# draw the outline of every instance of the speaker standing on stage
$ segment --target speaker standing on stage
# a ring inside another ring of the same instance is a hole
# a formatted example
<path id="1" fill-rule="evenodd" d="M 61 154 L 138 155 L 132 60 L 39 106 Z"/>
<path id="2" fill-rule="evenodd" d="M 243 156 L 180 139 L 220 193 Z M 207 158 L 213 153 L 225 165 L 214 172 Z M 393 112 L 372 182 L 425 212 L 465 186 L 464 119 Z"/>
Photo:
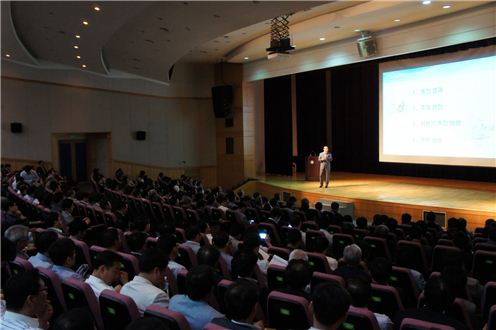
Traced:
<path id="1" fill-rule="evenodd" d="M 324 178 L 325 176 L 325 188 L 327 188 L 329 183 L 330 173 L 331 167 L 331 163 L 333 159 L 328 147 L 324 145 L 323 150 L 324 151 L 320 153 L 318 159 L 320 163 L 320 189 L 323 185 Z"/>

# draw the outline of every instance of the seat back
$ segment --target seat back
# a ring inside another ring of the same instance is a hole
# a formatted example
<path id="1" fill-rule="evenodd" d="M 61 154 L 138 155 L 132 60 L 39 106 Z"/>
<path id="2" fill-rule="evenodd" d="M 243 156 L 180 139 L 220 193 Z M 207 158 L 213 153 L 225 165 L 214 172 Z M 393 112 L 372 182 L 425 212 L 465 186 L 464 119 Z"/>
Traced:
<path id="1" fill-rule="evenodd" d="M 484 243 L 477 243 L 479 244 L 475 244 L 474 249 L 475 251 L 480 250 L 496 252 L 496 245 L 492 244 Z"/>
<path id="2" fill-rule="evenodd" d="M 332 253 L 333 257 L 337 259 L 338 259 L 342 258 L 344 249 L 346 246 L 354 243 L 354 239 L 352 235 L 347 234 L 335 233 L 333 236 Z"/>
<path id="3" fill-rule="evenodd" d="M 416 306 L 417 301 L 419 293 L 415 280 L 409 269 L 407 268 L 393 266 L 391 274 L 389 280 L 389 284 L 394 287 L 401 289 L 404 307 L 408 308 L 412 308 Z"/>
<path id="4" fill-rule="evenodd" d="M 329 264 L 325 255 L 321 253 L 319 253 L 307 252 L 308 257 L 308 261 L 314 272 L 328 273 L 332 272 L 331 271 Z"/>
<path id="5" fill-rule="evenodd" d="M 453 327 L 425 321 L 410 318 L 406 318 L 402 320 L 399 330 L 455 330 Z"/>
<path id="6" fill-rule="evenodd" d="M 157 245 L 157 241 L 159 240 L 155 237 L 148 237 L 146 240 L 145 247 L 146 245 L 146 249 L 155 248 Z"/>
<path id="7" fill-rule="evenodd" d="M 367 236 L 363 239 L 368 242 L 370 246 L 370 255 L 369 260 L 372 260 L 377 257 L 383 257 L 392 260 L 388 245 L 386 239 L 377 237 Z"/>
<path id="8" fill-rule="evenodd" d="M 305 298 L 276 291 L 269 293 L 267 307 L 268 311 L 267 315 L 268 319 L 268 327 L 279 329 L 307 329 L 311 324 L 312 317 L 309 311 L 309 303 Z"/>
<path id="9" fill-rule="evenodd" d="M 306 232 L 306 251 L 312 252 L 315 250 L 314 246 L 314 242 L 316 238 L 320 236 L 325 238 L 325 234 L 322 232 L 318 230 L 308 229 Z"/>
<path id="10" fill-rule="evenodd" d="M 121 264 L 121 270 L 122 270 L 128 273 L 129 278 L 130 282 L 134 277 L 135 275 L 139 274 L 139 262 L 137 257 L 133 255 L 126 253 L 119 252 L 118 254 L 120 255 L 122 259 Z"/>
<path id="11" fill-rule="evenodd" d="M 492 306 L 489 312 L 489 316 L 487 325 L 486 329 L 490 330 L 491 329 L 496 329 L 496 304 Z"/>
<path id="12" fill-rule="evenodd" d="M 214 292 L 219 306 L 219 310 L 221 313 L 225 313 L 225 303 L 224 299 L 225 293 L 227 289 L 233 282 L 229 280 L 223 279 L 217 285 Z"/>
<path id="13" fill-rule="evenodd" d="M 190 269 L 195 266 L 197 265 L 197 261 L 196 256 L 192 249 L 187 245 L 183 243 L 179 245 L 178 249 L 178 253 L 177 262 L 179 263 L 188 269 Z"/>
<path id="14" fill-rule="evenodd" d="M 363 239 L 368 233 L 368 231 L 364 229 L 354 229 L 353 232 L 354 239 L 358 241 L 363 240 Z"/>
<path id="15" fill-rule="evenodd" d="M 16 275 L 20 273 L 22 273 L 28 270 L 32 270 L 33 268 L 32 264 L 28 261 L 24 259 L 17 257 L 16 256 L 15 260 L 9 262 L 10 268 L 13 274 L 11 275 Z"/>
<path id="16" fill-rule="evenodd" d="M 350 305 L 345 322 L 341 325 L 340 329 L 347 330 L 380 330 L 377 320 L 373 312 L 363 308 L 357 308 Z"/>
<path id="17" fill-rule="evenodd" d="M 285 267 L 278 265 L 272 264 L 268 266 L 267 273 L 267 279 L 269 291 L 286 288 L 287 286 L 285 271 Z"/>
<path id="18" fill-rule="evenodd" d="M 404 309 L 403 305 L 398 292 L 396 288 L 389 286 L 382 285 L 376 284 L 372 284 L 371 293 L 371 298 L 369 302 L 368 308 L 373 312 L 387 315 L 390 319 L 394 319 L 396 313 Z"/>
<path id="19" fill-rule="evenodd" d="M 53 317 L 54 319 L 61 314 L 67 310 L 62 289 L 61 282 L 59 278 L 52 270 L 39 267 L 38 268 L 40 276 L 43 280 L 48 289 L 48 299 L 50 300 L 53 307 Z"/>
<path id="20" fill-rule="evenodd" d="M 89 249 L 86 243 L 83 241 L 72 239 L 75 244 L 76 248 L 76 259 L 74 267 L 74 269 L 78 269 L 82 264 L 86 264 L 90 267 L 89 272 L 91 271 L 92 267 L 92 261 L 90 255 Z"/>
<path id="21" fill-rule="evenodd" d="M 94 263 L 93 262 L 97 255 L 104 251 L 108 250 L 104 248 L 96 245 L 92 245 L 89 249 L 89 251 L 92 263 Z"/>
<path id="22" fill-rule="evenodd" d="M 397 242 L 397 248 L 404 247 L 408 247 L 412 252 L 412 259 L 408 261 L 408 268 L 414 269 L 422 273 L 426 273 L 428 269 L 428 265 L 426 256 L 424 250 L 422 246 L 419 242 L 401 240 Z"/>
<path id="23" fill-rule="evenodd" d="M 125 328 L 129 323 L 141 317 L 140 316 L 138 309 L 133 299 L 127 296 L 123 295 L 111 290 L 103 290 L 99 298 L 100 310 L 105 330 L 120 330 Z"/>
<path id="24" fill-rule="evenodd" d="M 496 252 L 485 251 L 483 250 L 479 250 L 475 252 L 473 261 L 472 276 L 477 279 L 483 284 L 484 284 L 490 281 L 496 281 Z"/>
<path id="25" fill-rule="evenodd" d="M 302 225 L 301 229 L 306 232 L 306 231 L 310 229 L 313 230 L 318 230 L 319 228 L 315 221 L 306 221 L 302 223 Z"/>
<path id="26" fill-rule="evenodd" d="M 449 261 L 461 258 L 461 254 L 462 254 L 461 250 L 455 247 L 448 246 L 436 245 L 433 250 L 432 263 L 432 271 L 438 271 L 438 272 L 442 271 L 444 267 Z"/>
<path id="27" fill-rule="evenodd" d="M 187 270 L 183 269 L 182 268 L 179 272 L 178 270 L 176 282 L 177 284 L 177 294 L 186 294 L 186 279 L 188 272 Z"/>
<path id="28" fill-rule="evenodd" d="M 466 307 L 462 299 L 458 298 L 455 298 L 454 302 L 452 307 L 453 315 L 455 318 L 466 325 L 467 329 L 473 330 L 474 328 L 470 317 Z"/>
<path id="29" fill-rule="evenodd" d="M 245 210 L 244 214 L 246 215 L 248 221 L 254 220 L 256 222 L 254 223 L 259 223 L 260 221 L 259 215 L 257 209 L 249 207 L 248 206 Z"/>
<path id="30" fill-rule="evenodd" d="M 180 313 L 161 306 L 155 305 L 152 304 L 145 309 L 144 316 L 149 316 L 161 319 L 166 325 L 167 323 L 167 328 L 171 330 L 190 330 L 190 326 L 188 322 L 184 316 Z"/>
<path id="31" fill-rule="evenodd" d="M 228 266 L 225 260 L 221 255 L 218 260 L 219 267 L 223 277 L 226 279 L 230 280 L 231 278 L 231 274 L 230 274 Z"/>
<path id="32" fill-rule="evenodd" d="M 268 253 L 271 254 L 276 255 L 286 260 L 290 259 L 289 258 L 290 250 L 285 248 L 277 247 L 273 246 L 268 249 Z"/>
<path id="33" fill-rule="evenodd" d="M 450 246 L 454 246 L 453 240 L 447 239 L 440 239 L 437 241 L 437 245 Z"/>
<path id="34" fill-rule="evenodd" d="M 342 229 L 340 226 L 334 225 L 329 225 L 327 229 L 328 232 L 333 235 L 334 234 L 341 233 Z"/>
<path id="35" fill-rule="evenodd" d="M 96 325 L 99 330 L 104 330 L 103 325 L 103 321 L 101 317 L 99 304 L 94 292 L 90 286 L 86 283 L 77 280 L 72 278 L 67 278 L 62 281 L 62 289 L 67 307 L 69 310 L 75 308 L 88 306 L 90 310 Z"/>
<path id="36" fill-rule="evenodd" d="M 330 274 L 318 272 L 313 272 L 312 277 L 311 284 L 312 292 L 319 284 L 327 282 L 338 283 L 342 285 L 342 286 L 346 285 L 344 280 L 341 276 Z"/>
<path id="37" fill-rule="evenodd" d="M 179 243 L 184 243 L 186 241 L 185 230 L 181 228 L 176 228 L 175 233 L 176 238 Z"/>
<path id="38" fill-rule="evenodd" d="M 484 287 L 482 298 L 481 308 L 483 321 L 487 321 L 489 313 L 491 306 L 496 306 L 496 282 L 492 281 L 493 282 L 487 282 Z"/>

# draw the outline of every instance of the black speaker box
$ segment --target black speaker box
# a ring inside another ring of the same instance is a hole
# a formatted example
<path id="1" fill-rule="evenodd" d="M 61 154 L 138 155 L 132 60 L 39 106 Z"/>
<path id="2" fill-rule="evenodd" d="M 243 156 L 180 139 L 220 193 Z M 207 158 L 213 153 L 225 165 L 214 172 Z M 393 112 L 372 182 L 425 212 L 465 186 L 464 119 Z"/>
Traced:
<path id="1" fill-rule="evenodd" d="M 13 122 L 10 124 L 11 132 L 14 133 L 22 133 L 23 129 L 22 124 L 23 123 Z"/>
<path id="2" fill-rule="evenodd" d="M 360 38 L 357 41 L 357 46 L 358 52 L 360 57 L 367 57 L 375 55 L 377 52 L 377 47 L 375 38 L 371 36 L 368 36 Z"/>
<path id="3" fill-rule="evenodd" d="M 144 131 L 137 131 L 136 134 L 136 140 L 145 140 L 146 138 L 146 132 Z"/>
<path id="4" fill-rule="evenodd" d="M 216 118 L 225 118 L 230 114 L 233 101 L 233 90 L 232 86 L 228 85 L 222 86 L 216 86 L 212 87 L 212 97 L 214 113 Z"/>

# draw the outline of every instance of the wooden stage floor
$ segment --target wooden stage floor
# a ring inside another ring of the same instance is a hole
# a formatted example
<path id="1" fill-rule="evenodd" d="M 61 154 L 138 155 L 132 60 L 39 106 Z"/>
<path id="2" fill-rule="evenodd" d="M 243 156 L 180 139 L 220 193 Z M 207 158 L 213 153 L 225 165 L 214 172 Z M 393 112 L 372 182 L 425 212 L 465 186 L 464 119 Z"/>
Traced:
<path id="1" fill-rule="evenodd" d="M 375 213 L 382 213 L 394 217 L 399 220 L 402 213 L 409 212 L 415 220 L 422 218 L 423 211 L 446 212 L 446 218 L 453 217 L 463 217 L 468 221 L 471 228 L 482 225 L 487 218 L 496 218 L 496 184 L 483 182 L 391 176 L 340 172 L 332 172 L 329 188 L 319 188 L 319 183 L 306 181 L 301 174 L 293 177 L 281 176 L 267 176 L 247 184 L 242 188 L 249 193 L 259 191 L 266 195 L 271 196 L 276 192 L 288 191 L 299 200 L 307 197 L 313 204 L 321 198 L 353 202 L 355 210 L 354 216 L 366 216 L 370 221 Z"/>

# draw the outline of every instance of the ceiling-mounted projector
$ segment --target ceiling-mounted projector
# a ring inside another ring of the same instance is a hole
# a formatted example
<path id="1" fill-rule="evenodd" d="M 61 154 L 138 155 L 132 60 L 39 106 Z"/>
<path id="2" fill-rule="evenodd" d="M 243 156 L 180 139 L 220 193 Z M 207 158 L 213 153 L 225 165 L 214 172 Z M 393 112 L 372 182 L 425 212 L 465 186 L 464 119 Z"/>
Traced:
<path id="1" fill-rule="evenodd" d="M 285 57 L 290 54 L 288 53 L 296 48 L 291 45 L 291 41 L 289 31 L 289 23 L 288 19 L 290 15 L 283 15 L 275 18 L 271 20 L 271 32 L 270 47 L 265 50 L 268 52 L 268 59 L 272 59 L 276 58 Z"/>

